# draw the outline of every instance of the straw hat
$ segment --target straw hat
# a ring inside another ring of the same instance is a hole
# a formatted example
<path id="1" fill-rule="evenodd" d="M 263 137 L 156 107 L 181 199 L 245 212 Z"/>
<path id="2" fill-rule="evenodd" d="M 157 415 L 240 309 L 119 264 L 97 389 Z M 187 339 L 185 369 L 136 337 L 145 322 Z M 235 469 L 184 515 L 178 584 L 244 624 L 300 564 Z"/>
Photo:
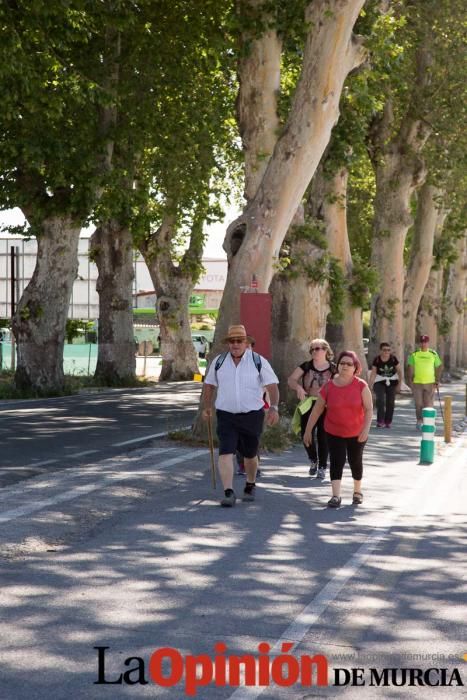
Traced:
<path id="1" fill-rule="evenodd" d="M 222 342 L 227 343 L 233 338 L 243 338 L 247 340 L 247 342 L 251 343 L 253 339 L 251 336 L 247 335 L 246 330 L 244 325 L 240 324 L 235 324 L 229 326 L 227 335 Z"/>

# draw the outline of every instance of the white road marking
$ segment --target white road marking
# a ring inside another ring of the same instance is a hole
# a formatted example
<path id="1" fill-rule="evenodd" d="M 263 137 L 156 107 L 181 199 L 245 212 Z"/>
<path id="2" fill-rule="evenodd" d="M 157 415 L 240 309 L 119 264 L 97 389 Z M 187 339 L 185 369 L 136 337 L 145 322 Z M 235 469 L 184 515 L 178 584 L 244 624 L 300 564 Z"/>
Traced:
<path id="1" fill-rule="evenodd" d="M 19 471 L 23 470 L 24 471 L 32 471 L 30 470 L 36 467 L 35 463 L 27 466 L 2 466 L 1 469 L 2 472 L 10 470 Z M 45 471 L 47 470 L 43 470 L 41 471 Z"/>
<path id="2" fill-rule="evenodd" d="M 56 459 L 43 460 L 38 462 L 33 462 L 25 466 L 21 466 L 1 467 L 2 470 L 9 469 L 25 470 L 55 463 L 59 461 L 57 457 Z M 155 438 L 163 437 L 167 435 L 167 431 L 119 443 L 115 443 L 115 447 L 125 446 L 126 445 L 149 440 Z M 61 461 L 71 458 L 77 458 L 99 452 L 99 450 L 89 450 L 67 455 Z M 184 426 L 176 430 L 187 430 L 192 426 Z M 177 448 L 167 448 L 162 451 L 170 451 Z M 161 452 L 160 448 L 155 448 L 154 452 Z"/>
<path id="3" fill-rule="evenodd" d="M 43 460 L 38 462 L 33 462 L 22 468 L 33 468 L 50 464 L 54 463 L 58 461 L 58 459 L 51 459 L 47 460 Z"/>
<path id="4" fill-rule="evenodd" d="M 393 524 L 397 521 L 409 505 L 414 495 L 418 498 L 415 503 L 416 510 L 410 508 L 410 514 L 424 511 L 420 495 L 432 479 L 436 479 L 436 473 L 445 473 L 446 467 L 459 449 L 463 447 L 464 440 L 461 439 L 456 445 L 438 464 L 434 463 L 435 471 L 428 470 L 420 477 L 402 503 L 389 515 L 385 518 L 380 526 L 374 529 L 355 553 L 327 584 L 318 592 L 310 602 L 296 617 L 286 629 L 271 649 L 270 654 L 279 653 L 284 642 L 293 642 L 293 649 L 301 642 L 328 607 L 337 597 L 347 583 L 359 570 L 365 563 L 379 543 L 386 537 Z M 269 686 L 241 686 L 230 695 L 228 700 L 251 700 L 260 696 Z"/>
<path id="5" fill-rule="evenodd" d="M 113 485 L 117 482 L 133 478 L 138 475 L 138 471 L 126 471 L 122 473 L 111 472 L 107 477 L 97 482 L 75 487 L 48 499 L 44 499 L 33 503 L 24 505 L 6 512 L 0 515 L 0 523 L 7 522 L 38 511 L 50 506 L 67 501 L 73 500 L 89 493 L 107 487 L 105 486 Z M 179 456 L 161 462 L 158 466 L 165 468 L 201 455 L 207 455 L 209 450 L 202 450 L 196 449 Z"/>
<path id="6" fill-rule="evenodd" d="M 88 451 L 84 451 L 67 455 L 67 458 L 75 458 L 80 457 L 98 452 L 98 450 L 86 450 Z"/>
<path id="7" fill-rule="evenodd" d="M 146 441 L 152 439 L 166 436 L 168 434 L 168 430 L 160 433 L 148 435 L 143 437 L 133 439 L 118 443 L 116 442 L 114 446 L 118 447 L 136 443 L 139 442 Z M 187 430 L 192 426 L 184 426 L 182 427 L 176 428 L 176 430 Z"/>
<path id="8" fill-rule="evenodd" d="M 18 414 L 25 414 L 40 413 L 42 414 L 44 410 L 42 406 L 35 408 L 24 408 L 10 409 L 2 410 L 2 417 L 11 415 L 14 416 Z M 49 408 L 47 412 L 58 412 L 63 409 L 57 408 Z M 37 401 L 37 399 L 29 399 L 29 401 Z M 22 403 L 28 401 L 28 399 L 22 401 Z M 44 399 L 44 401 L 48 401 L 51 399 Z M 0 405 L 2 407 L 3 402 Z"/>

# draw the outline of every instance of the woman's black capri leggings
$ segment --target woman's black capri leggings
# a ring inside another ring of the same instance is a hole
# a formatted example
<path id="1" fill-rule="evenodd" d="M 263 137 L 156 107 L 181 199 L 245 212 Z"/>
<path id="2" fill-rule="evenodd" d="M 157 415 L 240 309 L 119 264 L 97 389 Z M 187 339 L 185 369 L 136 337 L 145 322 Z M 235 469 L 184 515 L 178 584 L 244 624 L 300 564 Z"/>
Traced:
<path id="1" fill-rule="evenodd" d="M 346 459 L 348 460 L 353 479 L 357 481 L 362 480 L 363 470 L 363 466 L 362 462 L 363 452 L 366 442 L 358 442 L 358 436 L 346 438 L 332 435 L 327 432 L 330 462 L 330 480 L 341 480 Z"/>

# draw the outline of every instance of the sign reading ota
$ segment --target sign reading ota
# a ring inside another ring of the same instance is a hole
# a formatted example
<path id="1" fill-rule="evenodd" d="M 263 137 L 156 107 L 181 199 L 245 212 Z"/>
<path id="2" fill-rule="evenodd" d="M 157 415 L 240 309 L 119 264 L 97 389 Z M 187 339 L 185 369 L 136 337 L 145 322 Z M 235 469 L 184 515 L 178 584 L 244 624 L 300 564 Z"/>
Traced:
<path id="1" fill-rule="evenodd" d="M 223 290 L 226 282 L 227 272 L 227 260 L 218 260 L 206 259 L 202 261 L 205 271 L 200 278 L 194 289 L 207 290 Z"/>

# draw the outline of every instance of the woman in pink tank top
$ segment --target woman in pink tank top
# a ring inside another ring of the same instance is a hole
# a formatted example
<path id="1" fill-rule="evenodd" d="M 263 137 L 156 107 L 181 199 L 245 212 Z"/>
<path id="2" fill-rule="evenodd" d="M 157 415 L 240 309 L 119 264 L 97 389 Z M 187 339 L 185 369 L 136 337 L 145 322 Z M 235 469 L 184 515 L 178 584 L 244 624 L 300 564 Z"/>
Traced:
<path id="1" fill-rule="evenodd" d="M 312 410 L 303 438 L 304 444 L 310 446 L 314 426 L 325 409 L 324 428 L 327 434 L 330 458 L 330 473 L 332 489 L 332 496 L 328 503 L 328 507 L 339 507 L 341 503 L 341 480 L 346 458 L 348 461 L 354 481 L 353 505 L 361 504 L 363 500 L 361 489 L 361 483 L 363 472 L 363 450 L 367 440 L 372 418 L 373 409 L 371 393 L 366 382 L 358 377 L 361 371 L 361 365 L 354 351 L 345 350 L 338 356 L 338 373 L 321 390 Z"/>

